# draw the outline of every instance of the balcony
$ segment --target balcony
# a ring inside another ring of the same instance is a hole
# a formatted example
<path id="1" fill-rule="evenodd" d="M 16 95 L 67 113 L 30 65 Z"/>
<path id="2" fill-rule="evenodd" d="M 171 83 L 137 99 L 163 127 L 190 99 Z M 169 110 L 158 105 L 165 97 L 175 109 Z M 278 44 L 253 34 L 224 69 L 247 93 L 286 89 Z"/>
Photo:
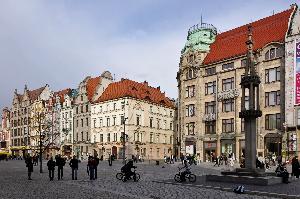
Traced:
<path id="1" fill-rule="evenodd" d="M 212 121 L 216 120 L 216 114 L 214 113 L 207 113 L 209 114 L 204 114 L 203 119 L 204 122 L 208 121 Z"/>
<path id="2" fill-rule="evenodd" d="M 237 89 L 229 89 L 231 90 L 220 91 L 217 95 L 217 97 L 218 101 L 222 101 L 224 100 L 238 97 L 240 94 L 239 90 Z"/>

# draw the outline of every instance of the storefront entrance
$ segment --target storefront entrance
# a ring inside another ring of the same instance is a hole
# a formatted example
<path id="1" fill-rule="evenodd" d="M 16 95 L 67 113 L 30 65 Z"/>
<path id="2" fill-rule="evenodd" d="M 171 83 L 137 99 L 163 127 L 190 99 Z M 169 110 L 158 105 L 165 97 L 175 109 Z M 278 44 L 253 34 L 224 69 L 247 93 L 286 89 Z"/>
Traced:
<path id="1" fill-rule="evenodd" d="M 217 143 L 216 141 L 212 142 L 210 141 L 208 142 L 204 142 L 204 155 L 203 157 L 205 158 L 203 158 L 205 162 L 213 162 L 214 160 L 215 155 L 216 157 L 216 151 Z"/>
<path id="2" fill-rule="evenodd" d="M 276 133 L 269 133 L 265 135 L 264 140 L 264 146 L 265 156 L 269 154 L 275 154 L 276 156 L 281 155 L 282 145 L 282 139 L 281 135 L 280 135 Z"/>
<path id="3" fill-rule="evenodd" d="M 221 140 L 221 150 L 220 152 L 228 157 L 230 155 L 235 153 L 235 140 L 229 139 L 231 140 L 223 139 L 225 140 Z"/>

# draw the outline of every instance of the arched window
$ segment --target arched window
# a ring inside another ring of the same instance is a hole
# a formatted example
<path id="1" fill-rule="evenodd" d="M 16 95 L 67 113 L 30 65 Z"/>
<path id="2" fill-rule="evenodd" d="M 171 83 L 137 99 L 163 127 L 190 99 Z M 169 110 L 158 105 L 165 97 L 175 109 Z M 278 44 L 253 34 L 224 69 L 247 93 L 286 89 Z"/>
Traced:
<path id="1" fill-rule="evenodd" d="M 283 57 L 283 52 L 281 48 L 274 47 L 274 48 L 269 49 L 265 54 L 265 60 L 270 60 L 281 57 L 282 55 Z"/>

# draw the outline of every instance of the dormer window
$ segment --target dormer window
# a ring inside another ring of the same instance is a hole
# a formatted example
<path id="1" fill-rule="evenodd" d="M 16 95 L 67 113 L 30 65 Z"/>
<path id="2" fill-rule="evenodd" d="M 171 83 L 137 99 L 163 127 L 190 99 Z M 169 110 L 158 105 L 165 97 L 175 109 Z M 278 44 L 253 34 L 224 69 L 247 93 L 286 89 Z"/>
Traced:
<path id="1" fill-rule="evenodd" d="M 282 55 L 283 57 L 283 53 L 281 48 L 272 48 L 268 50 L 265 54 L 265 60 L 270 60 L 281 57 Z"/>

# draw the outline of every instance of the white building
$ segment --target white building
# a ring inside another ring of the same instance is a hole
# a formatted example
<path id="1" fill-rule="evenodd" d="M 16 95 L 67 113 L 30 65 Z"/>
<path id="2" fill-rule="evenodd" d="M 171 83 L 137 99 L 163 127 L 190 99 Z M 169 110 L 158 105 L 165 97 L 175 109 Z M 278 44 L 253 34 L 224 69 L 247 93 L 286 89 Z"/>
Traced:
<path id="1" fill-rule="evenodd" d="M 173 102 L 162 93 L 159 88 L 150 87 L 147 82 L 139 83 L 126 79 L 122 79 L 121 81 L 110 84 L 99 98 L 91 105 L 91 140 L 93 151 L 93 155 L 97 154 L 106 157 L 110 154 L 114 154 L 118 158 L 122 158 L 123 151 L 122 138 L 122 133 L 125 126 L 125 132 L 127 136 L 125 149 L 127 158 L 131 158 L 132 155 L 141 155 L 145 159 L 162 159 L 165 155 L 169 156 L 174 153 L 173 149 L 174 137 L 174 112 L 175 110 Z"/>

